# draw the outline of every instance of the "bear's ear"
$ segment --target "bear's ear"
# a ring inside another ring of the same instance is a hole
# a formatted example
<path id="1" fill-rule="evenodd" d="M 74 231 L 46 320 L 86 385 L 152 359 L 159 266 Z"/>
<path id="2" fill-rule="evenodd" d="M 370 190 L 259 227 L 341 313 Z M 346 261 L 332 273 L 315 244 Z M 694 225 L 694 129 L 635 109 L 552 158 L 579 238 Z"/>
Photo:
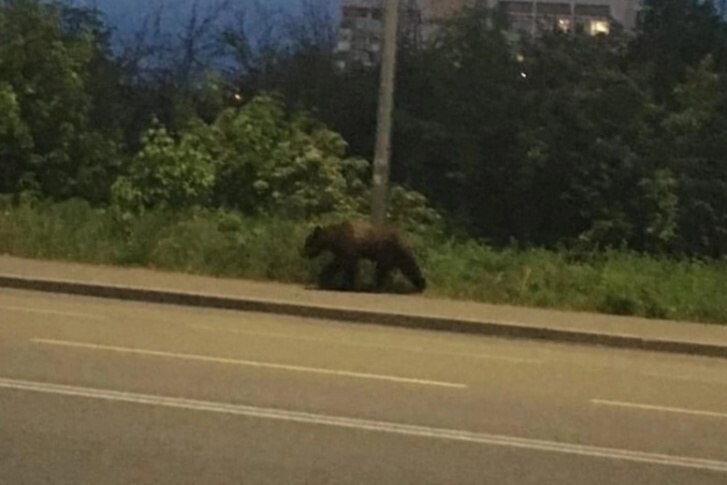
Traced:
<path id="1" fill-rule="evenodd" d="M 314 229 L 312 233 L 314 235 L 319 235 L 322 231 L 323 230 L 321 226 L 319 225 L 317 225 Z"/>

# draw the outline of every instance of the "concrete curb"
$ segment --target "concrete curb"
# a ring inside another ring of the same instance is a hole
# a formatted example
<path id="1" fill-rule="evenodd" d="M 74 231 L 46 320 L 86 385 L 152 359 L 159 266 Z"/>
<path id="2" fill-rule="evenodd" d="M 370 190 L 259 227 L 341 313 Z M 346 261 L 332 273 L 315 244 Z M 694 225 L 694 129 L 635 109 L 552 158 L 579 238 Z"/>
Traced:
<path id="1" fill-rule="evenodd" d="M 0 286 L 9 288 L 115 299 L 243 311 L 279 314 L 291 316 L 372 324 L 518 339 L 543 340 L 561 343 L 574 343 L 623 349 L 632 349 L 713 357 L 727 358 L 727 345 L 649 338 L 632 335 L 591 332 L 497 322 L 487 322 L 445 317 L 390 313 L 241 297 L 223 296 L 158 289 L 133 287 L 62 280 L 31 278 L 12 275 L 0 275 Z"/>

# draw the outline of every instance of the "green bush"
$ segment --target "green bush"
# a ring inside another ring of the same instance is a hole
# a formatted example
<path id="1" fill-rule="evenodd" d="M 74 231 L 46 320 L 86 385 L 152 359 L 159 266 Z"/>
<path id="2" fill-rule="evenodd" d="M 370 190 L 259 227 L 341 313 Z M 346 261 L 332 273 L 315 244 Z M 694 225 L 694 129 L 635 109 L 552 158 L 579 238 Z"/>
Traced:
<path id="1" fill-rule="evenodd" d="M 121 208 L 137 211 L 144 208 L 153 208 L 162 209 L 169 208 L 182 209 L 198 205 L 204 205 L 209 202 L 212 188 L 215 182 L 216 170 L 211 154 L 201 146 L 198 137 L 193 133 L 184 134 L 179 142 L 175 141 L 163 127 L 157 126 L 148 131 L 144 139 L 142 150 L 133 159 L 129 174 L 118 178 L 112 188 L 113 199 Z"/>
<path id="2" fill-rule="evenodd" d="M 342 137 L 303 113 L 288 116 L 281 102 L 269 96 L 258 96 L 240 108 L 230 108 L 222 112 L 213 123 L 194 122 L 175 138 L 163 126 L 156 126 L 147 132 L 140 152 L 133 158 L 127 174 L 118 178 L 112 188 L 114 203 L 122 210 L 137 213 L 146 209 L 230 208 L 251 216 L 261 216 L 300 220 L 355 217 L 366 214 L 370 201 L 370 187 L 368 181 L 369 163 L 364 159 L 346 157 L 346 144 Z M 422 194 L 393 185 L 390 195 L 390 218 L 395 222 L 414 231 L 441 224 L 441 216 L 431 208 Z"/>

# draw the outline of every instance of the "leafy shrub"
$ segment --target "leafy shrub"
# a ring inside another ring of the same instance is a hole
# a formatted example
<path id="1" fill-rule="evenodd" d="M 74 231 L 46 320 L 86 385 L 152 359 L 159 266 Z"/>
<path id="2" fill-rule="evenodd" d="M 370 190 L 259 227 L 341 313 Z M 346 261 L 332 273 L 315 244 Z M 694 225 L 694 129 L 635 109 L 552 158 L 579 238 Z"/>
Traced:
<path id="1" fill-rule="evenodd" d="M 128 175 L 118 178 L 113 187 L 113 199 L 122 210 L 137 211 L 150 208 L 183 210 L 192 207 L 223 207 L 235 209 L 252 216 L 262 215 L 301 220 L 319 219 L 328 217 L 345 218 L 366 215 L 370 200 L 370 189 L 367 179 L 369 165 L 366 160 L 346 157 L 346 144 L 341 136 L 302 113 L 288 117 L 281 102 L 269 96 L 259 96 L 240 108 L 226 109 L 211 125 L 198 121 L 192 124 L 175 139 L 164 127 L 156 126 L 147 132 L 141 150 L 132 161 Z M 414 231 L 442 223 L 439 214 L 428 206 L 426 198 L 417 192 L 393 185 L 390 195 L 390 218 L 396 223 Z"/>
<path id="2" fill-rule="evenodd" d="M 144 139 L 142 149 L 132 162 L 129 175 L 118 178 L 112 188 L 113 198 L 120 207 L 132 210 L 138 210 L 144 208 L 168 208 L 181 209 L 197 205 L 203 205 L 208 202 L 215 179 L 215 167 L 211 154 L 200 145 L 200 141 L 194 132 L 184 134 L 178 142 L 171 137 L 164 127 L 156 126 L 148 131 Z"/>

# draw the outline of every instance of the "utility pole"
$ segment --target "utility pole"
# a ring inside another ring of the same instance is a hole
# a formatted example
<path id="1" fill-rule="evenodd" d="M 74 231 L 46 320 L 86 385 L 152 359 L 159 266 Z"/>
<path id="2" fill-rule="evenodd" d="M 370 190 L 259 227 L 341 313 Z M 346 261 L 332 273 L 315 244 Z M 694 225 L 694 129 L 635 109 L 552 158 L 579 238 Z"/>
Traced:
<path id="1" fill-rule="evenodd" d="M 389 164 L 391 152 L 391 138 L 394 94 L 398 18 L 398 0 L 381 0 L 386 2 L 384 17 L 384 42 L 381 69 L 375 155 L 374 159 L 371 208 L 372 212 L 372 221 L 377 224 L 382 224 L 386 221 L 389 177 Z"/>
<path id="2" fill-rule="evenodd" d="M 576 17 L 575 0 L 571 0 L 570 5 L 571 17 L 570 34 L 573 36 L 577 35 L 576 34 Z"/>

